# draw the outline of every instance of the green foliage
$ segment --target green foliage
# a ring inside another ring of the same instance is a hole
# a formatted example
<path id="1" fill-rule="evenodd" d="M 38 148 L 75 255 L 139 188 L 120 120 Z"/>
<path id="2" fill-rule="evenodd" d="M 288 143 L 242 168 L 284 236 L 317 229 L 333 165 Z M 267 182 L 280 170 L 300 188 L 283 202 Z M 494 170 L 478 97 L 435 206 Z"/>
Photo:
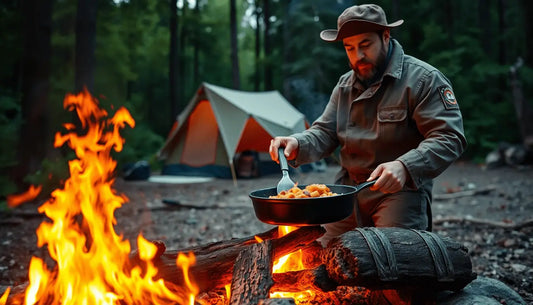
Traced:
<path id="1" fill-rule="evenodd" d="M 42 186 L 42 189 L 39 195 L 39 198 L 48 198 L 52 191 L 63 186 L 65 182 L 70 176 L 68 161 L 75 158 L 74 152 L 69 152 L 62 156 L 44 159 L 40 170 L 27 176 L 24 180 L 29 184 Z"/>
<path id="2" fill-rule="evenodd" d="M 161 136 L 155 133 L 146 125 L 141 125 L 131 129 L 127 128 L 121 133 L 125 140 L 125 143 L 122 151 L 114 154 L 114 159 L 116 159 L 118 163 L 117 167 L 119 170 L 129 163 L 134 163 L 141 160 L 148 161 L 152 170 L 159 170 L 161 166 L 157 158 L 157 153 L 164 143 L 164 138 Z"/>
<path id="3" fill-rule="evenodd" d="M 520 141 L 508 78 L 508 70 L 518 57 L 524 58 L 526 64 L 518 71 L 526 99 L 533 103 L 533 72 L 526 28 L 528 22 L 523 3 L 505 2 L 505 28 L 500 28 L 500 9 L 495 2 L 487 2 L 488 15 L 482 21 L 478 1 L 447 1 L 440 3 L 418 0 L 407 0 L 395 7 L 396 0 L 378 0 L 377 4 L 384 8 L 390 21 L 405 19 L 405 23 L 393 32 L 393 37 L 399 40 L 406 53 L 426 61 L 440 70 L 451 80 L 464 116 L 465 131 L 469 142 L 467 157 L 478 160 L 501 141 Z M 128 108 L 138 127 L 123 130 L 126 140 L 124 151 L 115 155 L 120 165 L 141 160 L 149 160 L 154 168 L 159 166 L 155 156 L 174 121 L 169 100 L 169 2 L 152 0 L 111 1 L 99 0 L 97 16 L 94 95 L 105 109 Z M 312 120 L 328 101 L 329 95 L 339 76 L 349 69 L 342 43 L 327 43 L 318 38 L 321 30 L 336 27 L 338 13 L 356 2 L 347 0 L 271 0 L 271 30 L 269 35 L 273 53 L 267 58 L 262 50 L 256 67 L 254 17 L 250 14 L 256 4 L 261 6 L 263 1 L 237 0 L 238 32 L 241 90 L 253 90 L 256 72 L 264 82 L 263 68 L 266 64 L 273 65 L 274 88 L 280 91 L 298 108 L 305 110 Z M 195 1 L 178 1 L 179 96 L 178 109 L 182 111 L 202 81 L 228 87 L 232 86 L 230 51 L 229 1 L 199 1 L 199 11 L 194 10 Z M 16 0 L 0 4 L 1 67 L 0 72 L 0 116 L 2 148 L 0 159 L 3 171 L 15 162 L 16 135 L 22 120 L 20 116 L 20 66 L 23 39 L 19 27 L 24 17 Z M 61 124 L 72 120 L 72 114 L 63 109 L 63 97 L 74 89 L 74 52 L 77 1 L 55 1 L 53 8 L 51 75 L 48 111 L 51 130 L 60 130 Z M 54 173 L 55 183 L 61 181 L 64 167 L 51 164 L 66 163 L 67 158 L 43 162 L 43 171 L 28 178 L 33 181 L 47 181 L 45 169 Z M 3 187 L 10 188 L 9 178 L 1 174 L 0 181 Z M 259 23 L 261 44 L 264 47 L 264 25 Z"/>

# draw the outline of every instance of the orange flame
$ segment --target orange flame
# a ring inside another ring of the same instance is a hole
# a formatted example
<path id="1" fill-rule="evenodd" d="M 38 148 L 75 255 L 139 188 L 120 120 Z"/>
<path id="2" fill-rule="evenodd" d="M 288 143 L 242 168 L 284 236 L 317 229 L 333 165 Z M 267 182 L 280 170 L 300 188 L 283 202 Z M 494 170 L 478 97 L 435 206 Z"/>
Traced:
<path id="1" fill-rule="evenodd" d="M 189 276 L 188 271 L 190 266 L 195 264 L 196 260 L 194 255 L 192 252 L 187 255 L 179 252 L 176 262 L 177 266 L 182 268 L 184 276 L 185 283 L 190 292 L 189 297 L 189 305 L 194 305 L 195 297 L 199 291 L 199 288 L 191 280 Z"/>
<path id="2" fill-rule="evenodd" d="M 42 186 L 38 186 L 30 185 L 30 186 L 26 192 L 19 194 L 8 195 L 7 198 L 7 203 L 9 207 L 15 207 L 23 203 L 30 201 L 34 199 L 38 196 L 42 189 Z"/>
<path id="3" fill-rule="evenodd" d="M 98 102 L 86 90 L 78 95 L 67 95 L 64 101 L 64 108 L 76 111 L 80 119 L 84 134 L 79 135 L 72 132 L 75 128 L 71 123 L 63 126 L 70 132 L 64 135 L 57 132 L 54 145 L 58 147 L 66 143 L 75 151 L 77 159 L 69 161 L 70 177 L 66 182 L 63 189 L 56 189 L 49 200 L 39 207 L 39 212 L 45 213 L 52 222 L 44 221 L 37 230 L 38 242 L 39 247 L 47 245 L 48 251 L 55 264 L 52 268 L 40 258 L 32 257 L 29 268 L 29 284 L 25 293 L 24 304 L 192 304 L 197 290 L 192 283 L 187 282 L 189 291 L 178 293 L 167 288 L 162 279 L 154 280 L 157 270 L 152 261 L 157 251 L 157 247 L 139 235 L 137 241 L 139 257 L 145 267 L 141 268 L 130 259 L 131 243 L 115 233 L 114 227 L 117 223 L 113 213 L 128 200 L 124 195 L 117 195 L 112 188 L 116 163 L 110 156 L 112 150 L 121 151 L 124 142 L 118 133 L 126 124 L 133 128 L 135 123 L 128 111 L 124 108 L 120 108 L 111 119 L 107 119 L 107 112 L 98 108 Z M 188 263 L 183 266 L 186 273 L 189 265 L 194 264 L 194 255 L 186 256 Z M 0 301 L 5 301 L 6 292 Z"/>
<path id="4" fill-rule="evenodd" d="M 273 273 L 281 273 L 291 271 L 296 271 L 305 269 L 303 262 L 303 255 L 302 250 L 299 250 L 288 254 L 280 258 L 274 262 L 272 269 Z M 305 290 L 307 291 L 293 292 L 271 291 L 270 298 L 293 298 L 296 304 L 304 301 L 304 300 L 313 298 L 315 293 L 311 290 Z M 278 232 L 280 237 L 285 235 L 299 228 L 298 227 L 284 226 L 278 226 Z"/>

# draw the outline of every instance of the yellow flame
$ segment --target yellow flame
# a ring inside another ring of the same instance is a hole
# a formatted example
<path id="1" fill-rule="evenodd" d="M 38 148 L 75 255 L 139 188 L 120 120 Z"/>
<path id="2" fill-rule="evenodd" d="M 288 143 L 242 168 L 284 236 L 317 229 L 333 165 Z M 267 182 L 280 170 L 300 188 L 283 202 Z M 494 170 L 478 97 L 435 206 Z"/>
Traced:
<path id="1" fill-rule="evenodd" d="M 227 300 L 230 300 L 231 294 L 231 284 L 228 284 L 223 287 L 225 287 L 226 295 Z"/>
<path id="2" fill-rule="evenodd" d="M 5 305 L 7 301 L 7 299 L 11 289 L 9 286 L 0 298 L 0 305 Z"/>
<path id="3" fill-rule="evenodd" d="M 303 258 L 303 254 L 302 250 L 299 250 L 288 254 L 280 258 L 273 263 L 273 267 L 272 269 L 273 273 L 281 273 L 291 271 L 296 271 L 304 269 Z M 272 298 L 293 298 L 297 304 L 305 300 L 313 297 L 315 293 L 309 289 L 305 291 L 295 292 L 271 291 L 270 296 Z M 299 228 L 298 227 L 286 226 L 278 226 L 278 232 L 280 237 L 285 235 Z"/>
<path id="4" fill-rule="evenodd" d="M 189 291 L 190 291 L 189 296 L 189 305 L 194 305 L 194 301 L 199 289 L 191 280 L 189 276 L 189 267 L 195 264 L 196 260 L 194 254 L 192 253 L 187 254 L 179 253 L 176 262 L 177 266 L 182 268 L 184 277 L 185 283 Z"/>
<path id="5" fill-rule="evenodd" d="M 134 127 L 135 123 L 126 108 L 120 108 L 111 119 L 107 119 L 107 112 L 99 108 L 98 101 L 85 91 L 77 95 L 67 95 L 64 101 L 64 108 L 77 111 L 83 130 L 80 135 L 74 133 L 75 128 L 73 124 L 65 124 L 67 134 L 56 133 L 54 146 L 59 147 L 66 143 L 75 151 L 77 158 L 69 162 L 70 176 L 62 189 L 56 189 L 49 200 L 39 207 L 39 212 L 44 213 L 51 221 L 44 221 L 37 230 L 38 246 L 42 247 L 46 245 L 50 256 L 55 262 L 51 269 L 41 258 L 32 257 L 29 268 L 29 284 L 25 293 L 24 304 L 181 304 L 193 304 L 197 290 L 186 275 L 187 285 L 192 293 L 178 293 L 167 288 L 162 279 L 154 280 L 157 270 L 152 261 L 158 248 L 140 235 L 137 239 L 139 258 L 143 263 L 143 267 L 130 258 L 131 244 L 115 233 L 114 227 L 117 223 L 113 213 L 129 200 L 124 196 L 117 194 L 112 188 L 116 163 L 110 155 L 113 150 L 118 152 L 122 150 L 124 141 L 118 132 L 127 125 Z M 189 266 L 194 264 L 194 255 L 188 255 L 184 270 L 186 274 Z M 9 291 L 5 292 L 0 301 L 6 301 Z"/>

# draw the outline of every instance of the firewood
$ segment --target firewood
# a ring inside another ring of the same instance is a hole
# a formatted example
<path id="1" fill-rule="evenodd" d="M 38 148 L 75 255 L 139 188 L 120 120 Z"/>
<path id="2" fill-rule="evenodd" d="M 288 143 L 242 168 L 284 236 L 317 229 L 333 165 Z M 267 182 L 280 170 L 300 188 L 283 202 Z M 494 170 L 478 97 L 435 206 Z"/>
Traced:
<path id="1" fill-rule="evenodd" d="M 327 272 L 325 265 L 320 265 L 319 267 L 312 269 L 306 269 L 298 271 L 293 271 L 282 273 L 274 273 L 273 276 L 274 284 L 271 290 L 274 291 L 293 292 L 304 291 L 309 289 L 314 290 L 320 290 L 326 292 L 335 290 L 338 284 L 330 278 Z"/>
<path id="2" fill-rule="evenodd" d="M 268 298 L 270 289 L 273 283 L 272 276 L 272 244 L 270 240 L 255 244 L 250 246 L 240 252 L 235 262 L 233 270 L 233 276 L 231 284 L 231 288 L 230 305 L 251 304 L 257 304 L 262 299 Z"/>
<path id="3" fill-rule="evenodd" d="M 322 246 L 320 242 L 314 241 L 306 246 L 301 248 L 302 258 L 302 263 L 304 268 L 307 269 L 312 269 L 317 267 L 321 265 L 322 263 L 322 259 L 321 261 L 323 247 Z"/>
<path id="4" fill-rule="evenodd" d="M 295 305 L 295 302 L 293 298 L 270 298 L 268 299 L 264 299 L 259 301 L 258 305 Z"/>
<path id="5" fill-rule="evenodd" d="M 462 245 L 449 238 L 442 238 L 435 234 L 429 232 L 398 228 L 362 228 L 342 234 L 332 241 L 324 251 L 323 261 L 327 268 L 329 276 L 340 285 L 353 286 L 360 286 L 372 289 L 408 289 L 412 287 L 423 287 L 427 290 L 459 290 L 476 278 L 476 274 L 472 272 L 472 264 L 466 248 Z"/>
<path id="6" fill-rule="evenodd" d="M 214 288 L 220 288 L 231 283 L 234 263 L 239 253 L 247 247 L 258 242 L 253 237 L 240 239 L 239 241 L 232 240 L 219 242 L 214 245 L 207 245 L 202 247 L 179 250 L 168 250 L 156 260 L 153 262 L 158 269 L 158 273 L 157 277 L 178 285 L 183 284 L 183 275 L 181 270 L 176 265 L 176 259 L 179 253 L 183 253 L 192 252 L 195 256 L 196 260 L 196 264 L 190 267 L 189 274 L 202 291 L 207 291 Z M 260 235 L 263 240 L 271 240 L 272 244 L 272 255 L 274 260 L 307 245 L 311 243 L 324 234 L 325 230 L 319 226 L 311 226 L 307 227 L 302 227 L 280 238 L 276 238 L 272 232 Z"/>

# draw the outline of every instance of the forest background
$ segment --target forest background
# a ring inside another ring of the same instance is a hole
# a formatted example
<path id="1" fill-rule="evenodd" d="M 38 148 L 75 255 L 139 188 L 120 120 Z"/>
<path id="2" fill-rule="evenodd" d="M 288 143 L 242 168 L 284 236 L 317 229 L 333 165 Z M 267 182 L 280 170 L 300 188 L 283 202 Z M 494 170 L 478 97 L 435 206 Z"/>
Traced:
<path id="1" fill-rule="evenodd" d="M 68 175 L 67 161 L 73 157 L 69 149 L 53 148 L 54 133 L 63 130 L 62 124 L 76 120 L 73 114 L 62 108 L 65 94 L 81 92 L 85 87 L 109 111 L 125 106 L 136 121 L 136 128 L 122 131 L 127 143 L 123 151 L 116 156 L 119 166 L 140 160 L 148 160 L 155 171 L 160 165 L 156 156 L 177 116 L 203 82 L 246 91 L 278 90 L 312 122 L 321 113 L 339 76 L 349 69 L 342 43 L 325 43 L 319 37 L 320 30 L 336 27 L 336 18 L 346 7 L 363 2 L 336 0 L 121 0 L 3 0 L 0 5 L 0 200 L 30 183 L 54 187 Z M 451 80 L 464 117 L 465 131 L 470 144 L 463 158 L 476 162 L 483 162 L 485 155 L 503 142 L 521 143 L 524 136 L 517 119 L 516 99 L 521 98 L 531 105 L 533 93 L 533 0 L 484 0 L 470 1 L 448 0 L 385 0 L 373 2 L 385 8 L 389 22 L 404 18 L 405 23 L 391 33 L 399 41 L 407 54 L 417 57 L 438 68 Z"/>

